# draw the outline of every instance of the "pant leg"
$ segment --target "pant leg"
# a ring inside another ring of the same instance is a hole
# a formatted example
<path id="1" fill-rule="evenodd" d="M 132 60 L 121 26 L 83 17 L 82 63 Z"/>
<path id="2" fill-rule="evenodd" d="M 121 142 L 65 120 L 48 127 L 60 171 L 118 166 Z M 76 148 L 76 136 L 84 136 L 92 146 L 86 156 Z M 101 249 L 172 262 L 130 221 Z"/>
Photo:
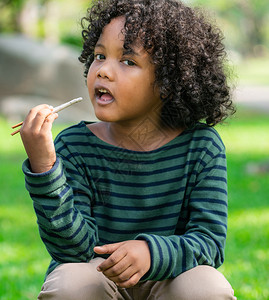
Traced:
<path id="1" fill-rule="evenodd" d="M 96 258 L 87 263 L 69 263 L 58 266 L 53 272 L 49 274 L 38 297 L 38 300 L 48 300 L 46 299 L 55 300 L 105 300 L 109 299 L 118 300 L 123 300 L 123 298 L 118 291 L 117 287 L 113 282 L 109 280 L 101 273 L 96 270 L 96 267 L 104 260 L 101 258 Z"/>
<path id="2" fill-rule="evenodd" d="M 154 299 L 163 300 L 230 300 L 236 300 L 236 297 L 234 297 L 234 292 L 231 286 L 224 276 L 218 271 L 214 268 L 209 266 L 198 266 L 188 271 L 183 273 L 177 277 L 173 279 L 166 280 L 158 282 L 152 287 L 151 292 L 147 300 L 156 300 Z"/>

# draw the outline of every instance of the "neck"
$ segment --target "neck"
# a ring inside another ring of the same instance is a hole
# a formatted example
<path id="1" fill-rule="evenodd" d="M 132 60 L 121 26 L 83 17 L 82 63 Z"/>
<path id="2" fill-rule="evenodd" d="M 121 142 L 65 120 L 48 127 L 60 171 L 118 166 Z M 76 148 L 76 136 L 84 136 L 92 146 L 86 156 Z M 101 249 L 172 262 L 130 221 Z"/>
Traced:
<path id="1" fill-rule="evenodd" d="M 105 123 L 107 136 L 107 139 L 110 143 L 123 148 L 136 151 L 149 151 L 154 150 L 160 147 L 168 142 L 177 136 L 182 130 L 163 129 L 159 124 L 156 124 L 148 118 L 147 118 L 138 125 L 126 124 L 123 125 L 118 123 Z"/>

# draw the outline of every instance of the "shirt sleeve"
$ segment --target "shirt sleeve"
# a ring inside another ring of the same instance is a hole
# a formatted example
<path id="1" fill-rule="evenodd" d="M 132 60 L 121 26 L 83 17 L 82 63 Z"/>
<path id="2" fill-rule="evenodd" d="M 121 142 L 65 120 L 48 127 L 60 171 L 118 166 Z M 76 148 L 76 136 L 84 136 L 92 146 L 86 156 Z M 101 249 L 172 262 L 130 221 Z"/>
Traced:
<path id="1" fill-rule="evenodd" d="M 141 234 L 137 235 L 136 239 L 142 239 L 147 241 L 151 254 L 151 267 L 147 274 L 141 280 L 163 280 L 169 278 L 173 278 L 186 271 L 198 265 L 209 265 L 217 268 L 224 262 L 224 251 L 227 229 L 227 181 L 226 160 L 224 150 L 222 150 L 205 165 L 199 162 L 199 170 L 190 192 L 185 199 L 188 213 L 188 222 L 186 223 L 185 232 L 177 235 L 167 236 L 161 236 L 149 234 Z"/>
<path id="2" fill-rule="evenodd" d="M 58 155 L 55 165 L 50 171 L 39 174 L 31 172 L 29 161 L 27 159 L 23 164 L 23 171 L 25 175 L 26 188 L 29 192 L 32 199 L 41 238 L 52 258 L 59 263 L 89 261 L 93 256 L 93 247 L 97 244 L 98 238 L 97 226 L 91 212 L 91 202 L 92 196 L 91 191 L 84 178 L 76 168 L 76 166 L 67 160 L 63 163 L 62 158 Z M 67 175 L 72 173 L 72 177 Z"/>

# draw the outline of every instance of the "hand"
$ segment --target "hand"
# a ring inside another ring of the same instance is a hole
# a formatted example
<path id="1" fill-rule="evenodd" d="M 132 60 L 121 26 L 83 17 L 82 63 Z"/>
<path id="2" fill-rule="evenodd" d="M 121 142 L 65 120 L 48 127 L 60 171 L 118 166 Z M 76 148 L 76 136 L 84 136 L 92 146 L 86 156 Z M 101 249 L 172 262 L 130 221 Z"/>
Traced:
<path id="1" fill-rule="evenodd" d="M 138 282 L 143 275 L 146 274 L 150 267 L 150 253 L 148 245 L 146 241 L 140 240 L 132 240 L 113 244 L 109 244 L 99 247 L 99 246 L 94 248 L 94 251 L 99 254 L 112 254 L 104 262 L 97 267 L 97 270 L 101 272 L 109 279 L 116 283 L 120 287 L 124 288 L 128 288 L 133 286 L 138 283 Z"/>
<path id="2" fill-rule="evenodd" d="M 53 108 L 47 105 L 43 104 L 35 107 L 30 111 L 25 120 L 20 130 L 21 137 L 27 154 L 29 159 L 32 171 L 36 173 L 42 173 L 50 170 L 53 166 L 56 160 L 56 155 L 51 130 L 53 121 L 59 116 L 52 112 Z"/>

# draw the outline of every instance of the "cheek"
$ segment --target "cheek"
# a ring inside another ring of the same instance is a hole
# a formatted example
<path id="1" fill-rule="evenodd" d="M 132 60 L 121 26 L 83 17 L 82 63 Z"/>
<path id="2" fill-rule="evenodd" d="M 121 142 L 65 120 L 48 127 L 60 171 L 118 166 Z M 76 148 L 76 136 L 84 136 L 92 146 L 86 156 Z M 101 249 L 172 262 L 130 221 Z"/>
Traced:
<path id="1" fill-rule="evenodd" d="M 135 88 L 136 92 L 140 93 L 141 94 L 145 95 L 148 97 L 157 97 L 157 95 L 159 95 L 158 89 L 155 86 L 153 81 L 148 77 L 144 77 L 142 80 L 138 81 L 137 80 L 137 84 Z"/>
<path id="2" fill-rule="evenodd" d="M 93 73 L 91 69 L 91 67 L 88 72 L 87 79 L 86 78 L 87 83 L 88 91 L 91 96 L 93 93 L 93 86 L 94 78 Z"/>
<path id="3" fill-rule="evenodd" d="M 151 89 L 151 81 L 148 75 L 143 73 L 139 73 L 134 76 L 130 77 L 125 77 L 122 79 L 126 82 L 125 86 L 127 87 L 128 86 L 130 90 L 131 89 L 137 94 L 143 94 Z M 128 78 L 128 82 L 126 79 L 125 81 L 125 78 Z"/>

